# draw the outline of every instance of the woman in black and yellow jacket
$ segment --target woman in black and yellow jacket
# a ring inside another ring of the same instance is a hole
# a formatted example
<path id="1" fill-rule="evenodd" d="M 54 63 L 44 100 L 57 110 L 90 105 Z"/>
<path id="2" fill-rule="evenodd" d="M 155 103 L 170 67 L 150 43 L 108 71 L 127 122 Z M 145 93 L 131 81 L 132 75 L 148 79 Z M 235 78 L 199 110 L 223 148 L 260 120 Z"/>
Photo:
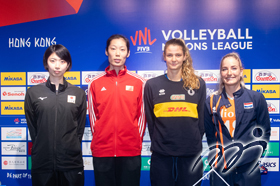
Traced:
<path id="1" fill-rule="evenodd" d="M 200 185 L 199 179 L 202 177 L 203 170 L 202 163 L 200 156 L 202 149 L 202 137 L 204 133 L 204 104 L 206 97 L 206 88 L 204 80 L 196 76 L 192 64 L 192 60 L 188 49 L 185 45 L 184 40 L 175 38 L 168 41 L 165 45 L 163 56 L 167 66 L 167 74 L 148 80 L 145 87 L 144 98 L 147 122 L 151 140 L 151 152 L 152 150 L 150 176 L 152 186 L 191 186 L 198 182 L 197 186 Z M 193 164 L 199 157 L 199 162 L 195 169 L 192 171 Z"/>

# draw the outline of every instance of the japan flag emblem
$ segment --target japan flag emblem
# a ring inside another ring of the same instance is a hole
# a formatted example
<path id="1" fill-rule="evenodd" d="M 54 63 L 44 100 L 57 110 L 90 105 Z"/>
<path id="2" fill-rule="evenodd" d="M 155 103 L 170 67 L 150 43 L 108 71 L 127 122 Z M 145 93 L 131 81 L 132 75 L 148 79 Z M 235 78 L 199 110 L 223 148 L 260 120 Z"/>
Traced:
<path id="1" fill-rule="evenodd" d="M 67 102 L 70 103 L 74 103 L 75 105 L 76 97 L 77 96 L 69 95 L 68 96 Z"/>

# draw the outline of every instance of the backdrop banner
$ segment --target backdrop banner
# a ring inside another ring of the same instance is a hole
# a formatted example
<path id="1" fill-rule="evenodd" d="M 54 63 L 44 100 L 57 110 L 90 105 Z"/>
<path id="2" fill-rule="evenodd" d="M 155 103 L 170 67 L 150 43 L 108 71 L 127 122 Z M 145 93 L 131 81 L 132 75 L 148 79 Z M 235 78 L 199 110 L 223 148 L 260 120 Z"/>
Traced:
<path id="1" fill-rule="evenodd" d="M 172 38 L 183 38 L 190 51 L 196 73 L 206 81 L 208 96 L 218 88 L 220 59 L 226 54 L 234 51 L 239 53 L 245 68 L 243 75 L 247 88 L 263 93 L 267 100 L 272 130 L 269 145 L 260 161 L 268 170 L 268 174 L 262 174 L 262 185 L 266 186 L 277 185 L 279 178 L 279 138 L 280 116 L 279 110 L 280 90 L 280 57 L 278 53 L 280 37 L 280 1 L 276 0 L 230 0 L 226 1 L 222 0 L 203 1 L 179 0 L 168 1 L 164 0 L 140 0 L 136 1 L 118 0 L 32 0 L 26 1 L 15 0 L 0 2 L 0 66 L 1 110 L 0 114 L 1 146 L 0 150 L 1 162 L 0 186 L 10 186 L 31 185 L 31 152 L 32 144 L 24 114 L 24 100 L 27 88 L 46 81 L 48 77 L 43 65 L 43 55 L 47 47 L 53 44 L 62 44 L 70 51 L 73 63 L 71 71 L 65 74 L 67 81 L 82 88 L 87 94 L 87 86 L 91 79 L 104 70 L 108 63 L 105 53 L 106 40 L 113 34 L 124 34 L 130 41 L 131 54 L 126 63 L 128 69 L 148 79 L 165 73 L 166 65 L 162 57 L 163 49 L 166 41 Z M 90 146 L 92 136 L 88 116 L 82 144 L 85 173 L 85 185 L 94 185 L 93 167 Z M 143 142 L 142 157 L 141 186 L 150 186 L 149 174 L 151 153 L 150 148 L 151 143 L 147 130 Z M 203 157 L 205 171 L 202 186 L 209 186 L 207 155 Z M 206 138 L 203 138 L 203 151 L 208 150 Z"/>

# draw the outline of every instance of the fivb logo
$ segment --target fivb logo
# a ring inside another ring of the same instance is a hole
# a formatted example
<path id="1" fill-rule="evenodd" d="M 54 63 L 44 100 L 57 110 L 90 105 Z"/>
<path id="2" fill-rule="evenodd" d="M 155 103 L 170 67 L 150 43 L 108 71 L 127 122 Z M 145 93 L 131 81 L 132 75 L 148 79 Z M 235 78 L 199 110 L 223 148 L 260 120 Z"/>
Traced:
<path id="1" fill-rule="evenodd" d="M 148 30 L 146 26 L 145 29 L 144 34 L 142 30 L 136 31 L 134 38 L 132 37 L 134 36 L 130 36 L 130 38 L 134 46 L 137 46 L 137 52 L 135 52 L 136 54 L 139 53 L 153 53 L 150 50 L 150 46 L 154 44 L 157 39 L 156 38 L 152 40 L 151 36 L 151 32 L 149 28 Z M 143 47 L 142 45 L 142 40 L 144 45 Z M 138 47 L 137 44 L 137 38 L 138 40 Z"/>

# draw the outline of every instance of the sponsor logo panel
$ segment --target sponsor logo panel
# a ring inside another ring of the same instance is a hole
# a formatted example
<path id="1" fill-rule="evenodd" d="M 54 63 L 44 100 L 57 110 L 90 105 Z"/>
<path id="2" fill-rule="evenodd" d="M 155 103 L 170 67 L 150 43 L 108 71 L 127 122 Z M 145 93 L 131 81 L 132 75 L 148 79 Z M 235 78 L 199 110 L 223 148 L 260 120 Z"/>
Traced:
<path id="1" fill-rule="evenodd" d="M 83 157 L 84 169 L 85 170 L 94 170 L 93 167 L 92 157 Z"/>
<path id="2" fill-rule="evenodd" d="M 252 90 L 256 91 L 263 94 L 265 98 L 280 98 L 279 95 L 280 85 L 253 85 L 252 88 Z"/>
<path id="3" fill-rule="evenodd" d="M 4 115 L 24 115 L 24 102 L 1 102 L 1 114 Z"/>
<path id="4" fill-rule="evenodd" d="M 250 91 L 251 89 L 251 85 L 249 84 L 245 84 L 245 88 L 249 89 Z"/>
<path id="5" fill-rule="evenodd" d="M 32 162 L 31 157 L 28 157 L 28 170 L 31 170 L 32 166 Z"/>
<path id="6" fill-rule="evenodd" d="M 65 73 L 64 76 L 68 82 L 74 85 L 79 85 L 80 83 L 80 71 L 73 72 L 69 72 L 69 71 Z"/>
<path id="7" fill-rule="evenodd" d="M 275 83 L 280 82 L 280 69 L 253 69 L 253 83 Z"/>
<path id="8" fill-rule="evenodd" d="M 32 142 L 28 142 L 28 155 L 31 155 L 32 151 L 33 142 L 32 144 Z"/>
<path id="9" fill-rule="evenodd" d="M 206 143 L 207 140 L 205 132 L 202 139 L 202 141 L 205 141 Z"/>
<path id="10" fill-rule="evenodd" d="M 270 123 L 280 123 L 280 119 L 278 118 L 273 117 L 273 114 L 270 119 Z"/>
<path id="11" fill-rule="evenodd" d="M 82 140 L 89 141 L 93 140 L 92 139 L 92 135 L 91 128 L 89 127 L 85 127 L 84 132 L 84 134 Z"/>
<path id="12" fill-rule="evenodd" d="M 148 128 L 147 126 L 143 137 L 143 141 L 150 141 L 150 137 L 148 129 Z"/>
<path id="13" fill-rule="evenodd" d="M 243 75 L 244 83 L 251 83 L 251 70 L 249 69 L 244 69 L 243 71 Z"/>
<path id="14" fill-rule="evenodd" d="M 220 73 L 220 71 L 218 70 L 198 70 L 194 73 L 196 73 L 196 75 L 200 76 L 205 82 L 206 83 L 212 84 L 215 83 L 215 84 L 218 83 L 219 83 Z"/>
<path id="15" fill-rule="evenodd" d="M 219 89 L 219 84 L 206 84 L 206 98 L 207 98 L 212 94 Z"/>
<path id="16" fill-rule="evenodd" d="M 164 74 L 164 71 L 162 70 L 158 70 L 154 71 L 137 71 L 137 74 L 146 79 L 150 79 L 156 77 L 157 77 Z"/>
<path id="17" fill-rule="evenodd" d="M 202 156 L 208 156 L 209 152 L 209 150 L 208 143 L 203 141 L 202 144 Z"/>
<path id="18" fill-rule="evenodd" d="M 26 73 L 24 72 L 1 72 L 1 85 L 26 85 Z"/>
<path id="19" fill-rule="evenodd" d="M 16 118 L 13 120 L 15 124 L 27 124 L 27 122 L 25 118 Z"/>
<path id="20" fill-rule="evenodd" d="M 25 157 L 10 157 L 2 156 L 2 169 L 5 170 L 26 170 L 27 168 L 27 158 Z"/>
<path id="21" fill-rule="evenodd" d="M 91 148 L 90 149 L 91 142 L 82 142 L 82 155 L 92 155 Z"/>
<path id="22" fill-rule="evenodd" d="M 150 152 L 151 142 L 143 142 L 142 145 L 141 155 L 146 156 L 151 156 L 151 150 Z"/>
<path id="23" fill-rule="evenodd" d="M 26 140 L 26 128 L 24 127 L 1 127 L 1 140 L 16 140 L 20 141 L 22 140 Z"/>
<path id="24" fill-rule="evenodd" d="M 103 72 L 104 71 L 82 71 L 82 85 L 88 85 L 88 84 L 94 77 Z"/>
<path id="25" fill-rule="evenodd" d="M 271 132 L 270 141 L 279 141 L 279 127 L 271 127 Z"/>
<path id="26" fill-rule="evenodd" d="M 203 170 L 206 171 L 210 171 L 210 165 L 209 165 L 207 157 L 202 157 L 203 166 Z"/>
<path id="27" fill-rule="evenodd" d="M 26 144 L 25 142 L 1 142 L 1 149 L 2 155 L 25 155 L 27 154 L 27 150 L 25 149 L 27 149 Z"/>
<path id="28" fill-rule="evenodd" d="M 266 100 L 269 113 L 270 114 L 279 114 L 279 100 Z"/>
<path id="29" fill-rule="evenodd" d="M 25 87 L 1 87 L 1 100 L 23 100 L 25 99 L 26 89 Z"/>
<path id="30" fill-rule="evenodd" d="M 88 94 L 88 86 L 81 86 L 81 88 L 85 91 L 86 97 Z"/>
<path id="31" fill-rule="evenodd" d="M 152 157 L 141 157 L 141 170 L 144 171 L 149 171 L 150 170 L 151 158 Z"/>
<path id="32" fill-rule="evenodd" d="M 274 172 L 278 172 L 279 170 L 279 158 L 261 158 L 261 162 L 263 166 L 264 166 L 268 169 L 269 173 L 270 171 Z"/>
<path id="33" fill-rule="evenodd" d="M 279 156 L 279 142 L 269 142 L 266 148 L 264 154 L 263 152 L 263 156 Z"/>
<path id="34" fill-rule="evenodd" d="M 28 130 L 28 141 L 31 141 L 32 140 L 30 135 L 29 128 Z"/>
<path id="35" fill-rule="evenodd" d="M 28 85 L 36 85 L 42 83 L 47 82 L 49 75 L 49 73 L 47 72 L 29 72 L 27 73 L 28 81 Z"/>

